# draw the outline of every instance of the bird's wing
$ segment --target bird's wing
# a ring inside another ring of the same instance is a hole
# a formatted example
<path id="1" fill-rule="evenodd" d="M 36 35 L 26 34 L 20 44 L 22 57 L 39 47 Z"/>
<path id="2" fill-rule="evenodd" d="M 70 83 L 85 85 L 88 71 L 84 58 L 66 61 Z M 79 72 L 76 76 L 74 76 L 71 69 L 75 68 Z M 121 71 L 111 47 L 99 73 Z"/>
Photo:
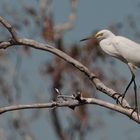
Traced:
<path id="1" fill-rule="evenodd" d="M 140 65 L 140 45 L 131 40 L 128 39 L 124 37 L 118 36 L 116 36 L 112 41 L 112 45 L 113 45 L 117 53 L 122 57 L 128 62 L 130 62 L 134 64 Z"/>

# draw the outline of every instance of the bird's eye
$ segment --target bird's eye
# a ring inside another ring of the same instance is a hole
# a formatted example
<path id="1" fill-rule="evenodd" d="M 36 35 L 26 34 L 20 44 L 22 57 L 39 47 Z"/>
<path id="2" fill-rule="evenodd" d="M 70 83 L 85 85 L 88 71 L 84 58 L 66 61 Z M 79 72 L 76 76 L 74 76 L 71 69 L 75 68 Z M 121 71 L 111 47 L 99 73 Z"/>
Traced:
<path id="1" fill-rule="evenodd" d="M 104 35 L 102 34 L 104 33 L 98 33 L 94 36 L 97 38 Z"/>

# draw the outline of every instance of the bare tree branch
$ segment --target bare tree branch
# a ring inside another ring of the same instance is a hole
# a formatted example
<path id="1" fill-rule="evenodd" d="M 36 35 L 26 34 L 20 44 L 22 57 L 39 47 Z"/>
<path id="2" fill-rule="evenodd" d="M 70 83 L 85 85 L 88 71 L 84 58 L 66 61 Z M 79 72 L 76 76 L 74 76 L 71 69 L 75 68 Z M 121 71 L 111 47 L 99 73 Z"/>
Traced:
<path id="1" fill-rule="evenodd" d="M 21 38 L 17 38 L 15 31 L 11 25 L 1 17 L 0 18 L 0 22 L 10 33 L 12 37 L 12 38 L 10 41 L 0 42 L 0 49 L 4 49 L 10 46 L 17 45 L 22 45 L 32 47 L 32 48 L 50 52 L 51 53 L 58 56 L 59 57 L 71 64 L 82 72 L 90 79 L 97 89 L 98 90 L 102 92 L 116 100 L 118 99 L 119 95 L 120 94 L 115 94 L 118 92 L 116 92 L 112 89 L 107 87 L 96 77 L 94 73 L 90 72 L 88 68 L 65 53 L 52 46 L 48 44 L 46 44 L 40 43 L 34 40 Z M 125 99 L 123 99 L 122 107 L 103 101 L 91 98 L 87 99 L 83 98 L 85 102 L 84 103 L 78 100 L 77 102 L 77 100 L 73 102 L 65 101 L 61 103 L 57 102 L 54 102 L 46 104 L 34 104 L 33 106 L 31 105 L 22 105 L 12 106 L 1 108 L 1 113 L 11 110 L 21 109 L 32 108 L 46 108 L 55 107 L 70 106 L 72 105 L 77 106 L 85 104 L 95 104 L 106 107 L 119 112 L 126 115 L 130 117 L 132 112 L 132 109 L 128 109 L 125 107 L 131 107 Z M 134 112 L 132 118 L 134 120 L 139 123 L 140 123 L 136 115 L 136 112 Z M 120 103 L 121 101 L 121 96 L 119 99 Z"/>
<path id="2" fill-rule="evenodd" d="M 18 39 L 15 29 L 6 21 L 6 20 L 1 17 L 0 18 L 0 23 L 9 31 L 12 36 L 12 37 L 16 42 Z"/>
<path id="3" fill-rule="evenodd" d="M 62 33 L 68 30 L 70 30 L 74 27 L 75 23 L 76 16 L 77 12 L 77 8 L 78 0 L 70 0 L 71 6 L 71 12 L 69 16 L 68 21 L 65 23 L 60 24 L 55 26 L 54 29 L 56 33 L 58 33 L 62 32 Z"/>
<path id="4" fill-rule="evenodd" d="M 111 103 L 109 103 L 105 101 L 93 98 L 88 98 L 80 97 L 80 100 L 75 99 L 73 100 L 68 100 L 66 101 L 64 100 L 60 102 L 59 101 L 55 101 L 48 103 L 43 103 L 29 104 L 23 105 L 21 104 L 17 105 L 13 105 L 5 107 L 1 107 L 0 110 L 0 114 L 11 111 L 19 110 L 24 109 L 35 109 L 44 108 L 48 108 L 52 109 L 56 107 L 64 107 L 79 106 L 87 104 L 93 104 L 108 108 L 109 109 L 119 112 L 130 117 L 131 115 L 132 109 L 127 109 L 122 107 L 118 105 L 115 105 Z M 139 119 L 138 121 L 137 113 L 135 112 L 132 117 L 132 119 L 138 123 L 140 123 Z"/>
<path id="5" fill-rule="evenodd" d="M 89 69 L 79 62 L 71 57 L 65 53 L 59 50 L 55 47 L 51 46 L 52 45 L 40 43 L 34 40 L 28 39 L 19 39 L 18 42 L 15 43 L 15 45 L 22 45 L 29 46 L 36 49 L 47 51 L 52 53 L 58 56 L 66 61 L 71 64 L 82 72 L 85 73 L 86 77 L 87 75 L 88 77 L 93 83 L 98 90 L 102 92 L 115 99 L 118 99 L 119 94 L 115 94 L 118 93 L 113 90 L 105 86 L 93 73 L 89 71 Z M 129 106 L 129 105 L 126 100 L 123 100 L 123 106 Z M 119 98 L 120 102 L 121 101 L 120 99 L 122 98 Z"/>
<path id="6" fill-rule="evenodd" d="M 52 45 L 40 43 L 34 40 L 30 39 L 17 39 L 15 40 L 14 41 L 14 42 L 9 41 L 1 42 L 0 45 L 0 49 L 4 49 L 10 46 L 15 45 L 20 45 L 29 46 L 33 48 L 41 50 L 50 52 L 65 60 L 66 61 L 71 64 L 78 69 L 84 73 L 85 73 L 85 75 L 89 77 L 89 78 L 93 83 L 98 90 L 102 92 L 115 99 L 118 99 L 119 94 L 118 96 L 115 91 L 105 86 L 93 73 L 89 71 L 90 70 L 78 61 L 74 59 L 65 53 L 59 50 L 55 47 L 51 46 Z M 7 27 L 7 21 L 3 20 L 0 20 L 0 22 L 4 25 L 6 25 L 5 27 L 8 29 L 9 29 L 9 27 L 8 25 Z M 123 106 L 129 106 L 129 105 L 125 99 L 123 101 Z M 15 32 L 14 33 L 9 31 L 10 32 L 13 37 Z M 12 28 L 11 25 L 10 28 Z M 121 97 L 120 100 L 121 102 Z M 9 26 L 9 22 L 8 24 Z"/>

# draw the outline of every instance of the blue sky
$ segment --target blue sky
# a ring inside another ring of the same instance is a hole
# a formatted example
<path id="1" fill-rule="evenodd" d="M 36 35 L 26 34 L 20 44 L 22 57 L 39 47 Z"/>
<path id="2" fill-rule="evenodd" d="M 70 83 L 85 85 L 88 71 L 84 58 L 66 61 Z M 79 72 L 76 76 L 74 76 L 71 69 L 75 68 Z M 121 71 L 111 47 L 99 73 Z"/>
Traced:
<path id="1" fill-rule="evenodd" d="M 120 23 L 118 22 L 124 23 L 126 22 L 126 18 L 128 15 L 132 15 L 140 17 L 140 7 L 138 7 L 139 0 L 79 0 L 77 12 L 77 16 L 76 25 L 74 29 L 66 33 L 65 39 L 65 43 L 71 44 L 75 42 L 79 43 L 79 40 L 85 37 L 90 35 L 95 29 L 102 29 L 107 28 L 110 24 L 115 23 Z M 105 126 L 104 130 L 107 136 L 106 137 L 107 140 L 127 140 L 129 134 L 130 139 L 136 140 L 140 139 L 139 126 L 134 122 L 124 116 L 117 113 L 114 116 L 108 115 L 106 109 L 99 107 L 95 107 L 98 109 L 105 121 Z M 35 90 L 38 89 L 42 84 L 42 89 L 39 90 L 45 91 L 49 86 L 47 88 L 45 83 L 44 85 L 45 79 L 44 81 L 37 75 L 38 71 L 38 67 L 41 66 L 43 60 L 48 59 L 49 53 L 43 52 L 34 50 L 30 59 L 23 57 L 21 70 L 25 75 L 30 73 L 27 78 L 32 79 L 32 83 L 25 85 L 25 88 L 28 88 L 28 91 L 25 92 L 24 97 L 32 92 L 39 92 Z M 70 9 L 69 0 L 54 0 L 55 18 L 56 24 L 67 21 Z M 42 120 L 42 125 L 39 121 L 31 127 L 37 132 L 37 138 L 39 139 L 41 134 L 42 139 L 46 137 L 51 133 L 50 138 L 55 139 L 52 132 L 49 131 L 53 128 L 50 128 L 50 122 L 46 122 L 49 126 L 45 127 L 46 120 Z M 128 72 L 127 67 L 123 67 L 122 63 L 117 61 L 117 66 L 121 68 L 120 73 L 122 74 L 129 75 Z M 20 8 L 18 0 L 14 0 L 9 5 L 9 7 L 15 7 Z M 96 140 L 102 140 L 100 133 L 93 132 L 92 135 Z M 23 3 L 28 3 L 28 4 L 36 6 L 36 2 L 34 0 L 28 1 L 30 0 L 24 0 Z M 121 34 L 130 38 L 134 38 L 126 32 L 121 32 Z M 23 32 L 19 33 L 23 36 L 26 35 L 26 27 Z M 37 38 L 37 34 L 32 38 L 40 40 L 40 38 Z M 29 88 L 33 86 L 35 87 L 34 91 Z M 86 138 L 91 140 L 91 135 Z M 36 78 L 40 82 L 36 83 Z M 48 127 L 48 133 L 45 129 Z M 11 1 L 11 0 L 4 0 L 2 1 Z M 48 111 L 48 118 L 50 112 Z M 129 131 L 132 133 L 127 134 Z M 25 67 L 29 65 L 31 67 Z M 133 129 L 136 131 L 131 131 Z M 23 13 L 18 13 L 21 14 Z"/>
<path id="2" fill-rule="evenodd" d="M 109 24 L 123 22 L 126 20 L 126 16 L 134 14 L 138 15 L 140 11 L 140 9 L 137 4 L 138 4 L 138 1 L 134 0 L 103 0 L 79 0 L 78 8 L 78 12 L 77 16 L 76 25 L 74 29 L 66 34 L 66 42 L 76 42 L 80 40 L 83 36 L 87 36 L 92 33 L 95 29 L 102 29 L 107 28 Z M 62 21 L 66 21 L 69 14 L 70 6 L 68 1 L 60 0 L 58 1 L 54 1 L 55 15 L 56 24 L 57 23 L 61 23 Z M 63 6 L 62 4 L 63 2 Z"/>

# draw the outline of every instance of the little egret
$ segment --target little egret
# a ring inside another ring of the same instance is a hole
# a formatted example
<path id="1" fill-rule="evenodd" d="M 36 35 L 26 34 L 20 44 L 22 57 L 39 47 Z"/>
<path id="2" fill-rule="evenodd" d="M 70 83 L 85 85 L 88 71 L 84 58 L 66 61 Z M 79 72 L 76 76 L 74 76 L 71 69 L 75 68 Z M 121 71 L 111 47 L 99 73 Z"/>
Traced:
<path id="1" fill-rule="evenodd" d="M 103 51 L 107 54 L 118 59 L 127 64 L 129 68 L 132 75 L 132 77 L 130 81 L 123 94 L 118 97 L 122 97 L 121 102 L 122 105 L 122 101 L 125 96 L 127 91 L 132 83 L 134 83 L 135 101 L 135 107 L 131 114 L 132 115 L 134 111 L 136 111 L 138 116 L 138 112 L 137 95 L 137 88 L 135 80 L 135 75 L 134 73 L 135 69 L 140 68 L 140 44 L 138 44 L 131 40 L 121 36 L 117 36 L 110 31 L 108 30 L 102 30 L 98 32 L 97 32 L 95 36 L 93 37 L 86 38 L 81 40 L 82 41 L 84 41 L 92 38 L 96 39 L 102 51 Z"/>

